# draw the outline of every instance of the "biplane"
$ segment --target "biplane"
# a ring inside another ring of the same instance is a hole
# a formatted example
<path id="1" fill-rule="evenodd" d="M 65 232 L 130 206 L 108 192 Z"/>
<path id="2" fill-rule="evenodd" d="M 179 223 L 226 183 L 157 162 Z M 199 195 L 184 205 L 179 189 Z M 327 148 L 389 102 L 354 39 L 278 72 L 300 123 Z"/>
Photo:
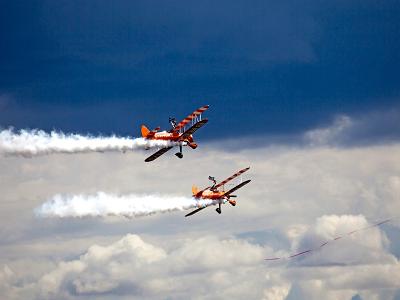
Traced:
<path id="1" fill-rule="evenodd" d="M 176 143 L 179 147 L 179 151 L 175 155 L 179 158 L 183 158 L 182 147 L 187 145 L 193 149 L 196 149 L 198 145 L 194 141 L 193 137 L 193 133 L 203 126 L 208 122 L 208 119 L 202 119 L 202 113 L 208 109 L 210 105 L 206 105 L 201 107 L 188 116 L 179 123 L 177 123 L 175 118 L 168 118 L 171 125 L 171 129 L 167 131 L 159 131 L 160 127 L 150 130 L 143 124 L 141 128 L 142 137 L 146 139 L 153 140 L 161 140 L 170 141 Z M 169 147 L 162 148 L 147 158 L 146 157 L 145 162 L 149 162 L 154 160 L 173 148 L 173 146 L 167 146 Z M 191 122 L 191 127 L 186 130 L 185 127 Z"/>
<path id="2" fill-rule="evenodd" d="M 184 216 L 186 217 L 190 216 L 200 211 L 209 206 L 218 204 L 218 208 L 216 208 L 217 213 L 221 215 L 221 205 L 229 202 L 232 206 L 236 206 L 236 201 L 230 198 L 235 198 L 238 196 L 231 194 L 250 182 L 252 180 L 241 181 L 241 183 L 232 188 L 225 192 L 225 186 L 228 182 L 241 175 L 245 172 L 251 168 L 249 167 L 239 171 L 228 178 L 224 180 L 217 184 L 217 182 L 214 177 L 210 176 L 208 179 L 213 182 L 213 185 L 199 191 L 197 187 L 193 185 L 192 189 L 193 197 L 199 200 L 212 200 L 212 202 L 204 205 L 198 205 L 200 207 Z"/>

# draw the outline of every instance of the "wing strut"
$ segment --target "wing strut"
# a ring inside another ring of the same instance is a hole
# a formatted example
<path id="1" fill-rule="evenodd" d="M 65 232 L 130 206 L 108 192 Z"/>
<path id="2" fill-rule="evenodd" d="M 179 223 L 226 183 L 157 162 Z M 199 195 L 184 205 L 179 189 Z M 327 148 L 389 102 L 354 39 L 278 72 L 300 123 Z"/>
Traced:
<path id="1" fill-rule="evenodd" d="M 208 119 L 203 119 L 195 124 L 186 131 L 181 135 L 180 140 L 183 140 L 187 138 L 200 128 L 205 125 L 208 121 Z"/>
<path id="2" fill-rule="evenodd" d="M 195 111 L 191 114 L 189 115 L 178 124 L 177 125 L 173 130 L 174 132 L 178 132 L 187 124 L 193 119 L 200 115 L 209 108 L 209 105 L 204 105 L 206 106 L 201 107 Z"/>

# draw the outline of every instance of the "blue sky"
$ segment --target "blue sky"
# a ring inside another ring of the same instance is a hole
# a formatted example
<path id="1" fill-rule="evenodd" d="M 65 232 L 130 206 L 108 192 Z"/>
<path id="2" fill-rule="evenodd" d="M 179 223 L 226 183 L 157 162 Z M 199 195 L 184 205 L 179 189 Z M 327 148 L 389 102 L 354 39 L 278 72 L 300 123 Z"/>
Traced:
<path id="1" fill-rule="evenodd" d="M 144 1 L 28 1 L 2 1 L 0 12 L 1 53 L 0 58 L 0 123 L 2 127 L 57 129 L 65 131 L 128 135 L 139 135 L 139 124 L 145 123 L 152 127 L 167 126 L 168 116 L 182 118 L 200 105 L 210 104 L 208 130 L 201 133 L 202 137 L 211 139 L 217 136 L 285 135 L 294 134 L 331 123 L 336 114 L 346 114 L 359 117 L 372 111 L 398 109 L 400 53 L 399 26 L 400 5 L 398 1 L 338 1 L 327 3 L 308 1 L 300 4 L 296 1 L 256 1 L 250 4 L 246 1 L 201 1 L 170 2 Z"/>

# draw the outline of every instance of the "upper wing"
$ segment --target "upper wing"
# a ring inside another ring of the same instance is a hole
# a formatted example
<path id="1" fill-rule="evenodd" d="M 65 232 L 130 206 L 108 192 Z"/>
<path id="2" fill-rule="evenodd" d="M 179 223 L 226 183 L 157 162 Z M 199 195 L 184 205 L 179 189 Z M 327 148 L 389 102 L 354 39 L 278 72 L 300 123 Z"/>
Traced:
<path id="1" fill-rule="evenodd" d="M 181 135 L 180 140 L 184 140 L 185 139 L 191 135 L 200 128 L 205 125 L 208 121 L 207 119 L 203 119 L 195 124 L 186 131 Z"/>
<path id="2" fill-rule="evenodd" d="M 252 180 L 247 180 L 238 185 L 233 188 L 224 194 L 225 195 L 229 195 L 240 188 L 249 183 Z"/>
<path id="3" fill-rule="evenodd" d="M 149 162 L 154 160 L 165 153 L 169 150 L 173 148 L 171 145 L 170 147 L 162 148 L 147 158 L 146 157 L 145 162 Z"/>
<path id="4" fill-rule="evenodd" d="M 191 216 L 192 215 L 200 211 L 205 208 L 207 207 L 201 207 L 185 215 L 185 217 Z"/>
<path id="5" fill-rule="evenodd" d="M 195 111 L 191 114 L 189 115 L 176 126 L 173 130 L 173 132 L 177 132 L 192 120 L 192 119 L 201 114 L 209 108 L 209 105 L 204 105 L 206 106 L 201 107 Z"/>
<path id="6" fill-rule="evenodd" d="M 249 167 L 244 169 L 243 169 L 239 171 L 223 181 L 216 185 L 214 188 L 217 188 L 225 184 L 231 180 L 235 178 L 245 172 L 251 168 Z"/>

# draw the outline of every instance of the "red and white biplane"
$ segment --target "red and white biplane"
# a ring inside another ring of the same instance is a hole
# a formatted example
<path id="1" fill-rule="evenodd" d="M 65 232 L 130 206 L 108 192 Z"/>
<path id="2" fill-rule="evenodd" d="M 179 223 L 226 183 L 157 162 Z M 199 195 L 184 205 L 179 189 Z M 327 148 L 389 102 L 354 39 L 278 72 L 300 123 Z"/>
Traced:
<path id="1" fill-rule="evenodd" d="M 237 197 L 238 196 L 231 194 L 248 183 L 252 180 L 241 181 L 241 183 L 232 188 L 225 192 L 225 184 L 237 177 L 241 175 L 245 172 L 251 168 L 249 167 L 239 171 L 228 178 L 217 184 L 217 183 L 214 177 L 209 176 L 209 180 L 213 181 L 213 185 L 199 191 L 197 187 L 193 185 L 192 189 L 193 197 L 199 200 L 213 200 L 209 203 L 204 205 L 198 205 L 200 207 L 184 216 L 187 217 L 192 215 L 209 206 L 218 204 L 218 208 L 215 210 L 221 215 L 221 204 L 224 204 L 228 202 L 233 206 L 235 206 L 237 201 L 229 199 Z"/>
<path id="2" fill-rule="evenodd" d="M 201 107 L 188 116 L 179 123 L 177 125 L 175 118 L 169 118 L 169 121 L 172 127 L 169 131 L 159 131 L 160 127 L 154 128 L 156 129 L 150 131 L 144 124 L 141 128 L 142 137 L 146 139 L 153 140 L 161 140 L 170 141 L 176 143 L 179 147 L 180 151 L 175 154 L 178 158 L 183 158 L 182 146 L 188 146 L 192 148 L 192 149 L 196 149 L 198 145 L 194 141 L 193 137 L 193 133 L 196 131 L 209 121 L 201 118 L 202 113 L 208 109 L 209 105 Z M 154 160 L 168 151 L 174 147 L 169 145 L 168 147 L 162 148 L 155 153 L 149 157 L 145 159 L 146 163 Z M 191 127 L 185 131 L 185 126 L 191 122 Z"/>

